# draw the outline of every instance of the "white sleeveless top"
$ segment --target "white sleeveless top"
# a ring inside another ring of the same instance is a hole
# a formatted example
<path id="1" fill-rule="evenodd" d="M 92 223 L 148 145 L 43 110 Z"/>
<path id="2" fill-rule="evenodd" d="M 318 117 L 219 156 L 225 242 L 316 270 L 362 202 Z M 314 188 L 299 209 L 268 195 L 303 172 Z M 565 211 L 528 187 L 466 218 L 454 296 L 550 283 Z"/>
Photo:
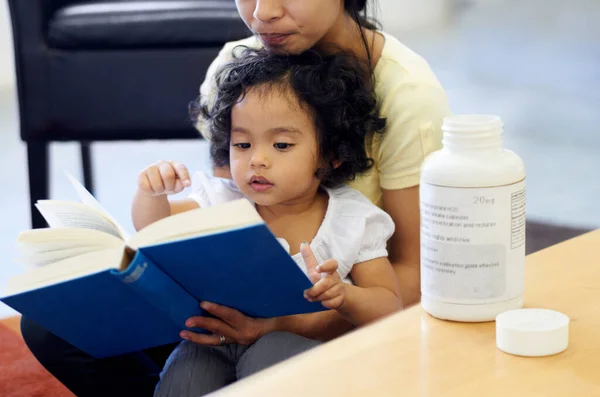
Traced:
<path id="1" fill-rule="evenodd" d="M 322 223 L 310 245 L 318 264 L 332 258 L 338 260 L 338 272 L 343 281 L 352 284 L 350 272 L 355 264 L 381 257 L 388 257 L 386 243 L 393 233 L 395 226 L 393 221 L 388 214 L 376 206 L 368 199 L 358 191 L 347 186 L 333 189 L 323 188 L 329 195 L 328 207 Z M 202 172 L 198 172 L 192 176 L 192 193 L 188 196 L 197 202 L 199 206 L 205 208 L 245 197 L 232 180 L 213 177 Z M 306 267 L 300 253 L 291 256 L 303 272 L 307 273 Z M 289 244 L 282 238 L 277 239 L 289 253 Z"/>

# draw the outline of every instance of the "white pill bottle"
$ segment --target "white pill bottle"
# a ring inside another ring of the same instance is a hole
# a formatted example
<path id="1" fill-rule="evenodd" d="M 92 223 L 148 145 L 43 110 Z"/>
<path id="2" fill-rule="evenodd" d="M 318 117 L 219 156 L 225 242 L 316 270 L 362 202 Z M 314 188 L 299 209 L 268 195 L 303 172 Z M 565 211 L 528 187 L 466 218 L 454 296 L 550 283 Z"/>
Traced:
<path id="1" fill-rule="evenodd" d="M 432 316 L 442 319 L 469 322 L 493 321 L 497 315 L 507 310 L 521 308 L 523 304 L 525 249 L 525 169 L 523 161 L 514 153 L 503 148 L 503 123 L 498 116 L 473 114 L 448 117 L 443 122 L 443 148 L 429 155 L 423 163 L 420 183 L 421 241 L 421 279 L 422 307 Z"/>

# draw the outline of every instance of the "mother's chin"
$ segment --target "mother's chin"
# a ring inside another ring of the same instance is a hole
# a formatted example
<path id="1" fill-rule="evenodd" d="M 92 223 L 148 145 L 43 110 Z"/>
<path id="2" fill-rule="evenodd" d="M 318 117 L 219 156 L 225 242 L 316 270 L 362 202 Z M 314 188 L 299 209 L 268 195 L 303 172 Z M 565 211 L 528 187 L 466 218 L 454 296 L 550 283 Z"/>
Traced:
<path id="1" fill-rule="evenodd" d="M 277 54 L 299 54 L 311 48 L 310 44 L 305 46 L 298 42 L 300 41 L 296 34 L 290 34 L 282 35 L 282 37 L 272 36 L 266 36 L 262 34 L 255 35 L 258 37 L 264 47 L 270 52 Z"/>

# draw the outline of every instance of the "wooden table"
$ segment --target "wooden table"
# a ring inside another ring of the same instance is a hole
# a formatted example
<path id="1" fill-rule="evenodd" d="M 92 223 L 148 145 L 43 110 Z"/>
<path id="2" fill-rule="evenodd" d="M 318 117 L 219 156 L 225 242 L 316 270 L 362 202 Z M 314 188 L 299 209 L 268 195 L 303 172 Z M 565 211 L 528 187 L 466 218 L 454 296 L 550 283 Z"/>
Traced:
<path id="1" fill-rule="evenodd" d="M 512 356 L 498 350 L 495 345 L 495 323 L 469 324 L 441 321 L 430 316 L 417 306 L 335 340 L 223 389 L 217 396 L 272 397 L 309 396 L 412 396 L 504 396 L 570 396 L 583 397 L 600 396 L 600 229 L 531 255 L 527 257 L 525 306 L 559 310 L 571 318 L 569 347 L 565 352 L 551 357 L 531 358 Z"/>

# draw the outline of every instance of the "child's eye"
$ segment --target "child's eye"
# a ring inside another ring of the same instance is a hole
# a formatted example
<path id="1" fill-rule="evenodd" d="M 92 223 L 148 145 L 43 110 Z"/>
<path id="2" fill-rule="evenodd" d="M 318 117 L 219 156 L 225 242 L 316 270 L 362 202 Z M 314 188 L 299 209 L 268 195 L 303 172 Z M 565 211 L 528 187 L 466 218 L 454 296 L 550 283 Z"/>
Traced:
<path id="1" fill-rule="evenodd" d="M 251 143 L 235 143 L 237 144 L 232 144 L 232 146 L 237 147 L 241 149 L 249 149 L 251 145 L 249 144 Z"/>
<path id="2" fill-rule="evenodd" d="M 284 143 L 276 143 L 275 142 L 274 147 L 279 150 L 283 150 L 291 148 L 293 145 L 294 144 Z"/>

